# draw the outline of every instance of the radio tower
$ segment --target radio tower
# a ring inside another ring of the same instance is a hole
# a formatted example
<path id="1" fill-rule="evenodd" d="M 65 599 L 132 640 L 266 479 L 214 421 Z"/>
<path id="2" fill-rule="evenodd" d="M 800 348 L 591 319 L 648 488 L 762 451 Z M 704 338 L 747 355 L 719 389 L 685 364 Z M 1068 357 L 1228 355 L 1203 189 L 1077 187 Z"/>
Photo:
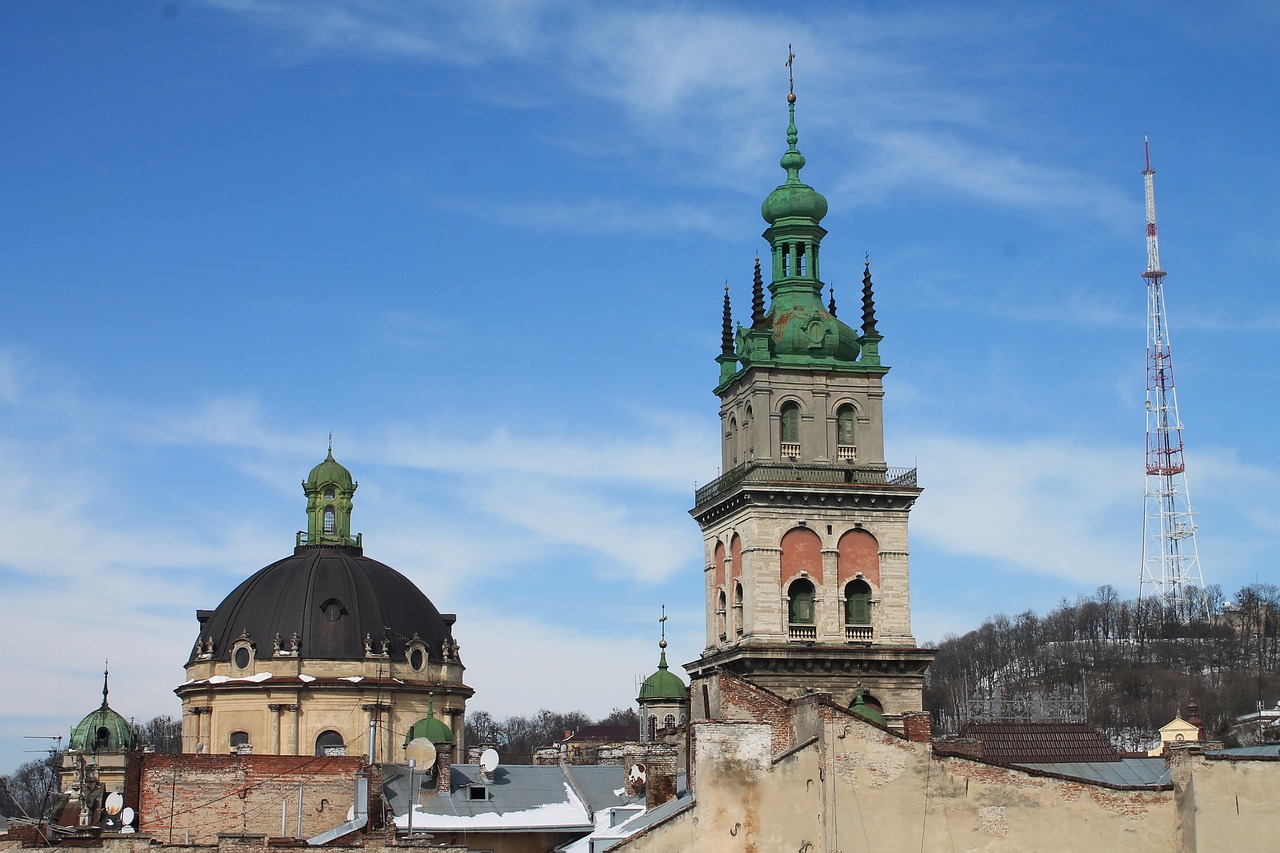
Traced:
<path id="1" fill-rule="evenodd" d="M 1178 411 L 1165 306 L 1163 281 L 1166 274 L 1160 265 L 1155 212 L 1153 170 L 1150 165 L 1149 142 L 1143 138 L 1147 164 L 1142 174 L 1144 178 L 1148 267 L 1142 276 L 1146 281 L 1148 293 L 1146 424 L 1146 465 L 1143 549 L 1140 579 L 1140 598 L 1155 597 L 1180 619 L 1207 614 L 1203 582 L 1195 536 L 1196 527 L 1186 482 L 1181 422 Z"/>

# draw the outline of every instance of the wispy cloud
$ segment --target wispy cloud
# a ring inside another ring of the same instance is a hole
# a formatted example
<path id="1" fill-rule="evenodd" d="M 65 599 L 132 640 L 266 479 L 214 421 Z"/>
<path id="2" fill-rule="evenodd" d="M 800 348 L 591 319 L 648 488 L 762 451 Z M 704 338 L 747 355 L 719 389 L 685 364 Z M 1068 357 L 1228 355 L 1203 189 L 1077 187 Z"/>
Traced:
<path id="1" fill-rule="evenodd" d="M 660 4 L 645 8 L 514 0 L 461 4 L 324 1 L 302 4 L 260 0 L 209 0 L 212 6 L 273 35 L 273 45 L 296 62 L 355 56 L 462 66 L 504 62 L 522 70 L 514 88 L 526 88 L 544 103 L 550 91 L 561 92 L 560 100 L 585 96 L 618 108 L 621 121 L 590 128 L 590 134 L 612 142 L 595 147 L 615 157 L 620 138 L 662 160 L 673 178 L 754 193 L 762 167 L 777 154 L 784 43 L 800 44 L 802 92 L 825 109 L 804 115 L 808 125 L 841 140 L 846 170 L 833 189 L 872 204 L 903 187 L 927 193 L 946 192 L 1020 210 L 1081 213 L 1122 228 L 1133 202 L 1088 175 L 1032 155 L 1017 104 L 1003 104 L 985 93 L 1002 78 L 1022 79 L 1028 68 L 1015 65 L 956 74 L 956 35 L 962 32 L 967 50 L 989 38 L 1007 43 L 1017 31 L 1031 45 L 1053 25 L 1052 15 L 955 13 L 942 9 L 871 14 L 840 11 L 825 17 L 822 28 L 782 12 Z M 557 209 L 491 200 L 473 212 L 523 226 L 611 231 L 669 226 L 729 236 L 719 219 L 698 209 L 672 209 L 667 217 L 629 215 L 626 203 L 587 200 Z M 593 148 L 577 133 L 562 142 L 580 151 Z M 507 88 L 493 95 L 505 101 L 524 102 Z"/>

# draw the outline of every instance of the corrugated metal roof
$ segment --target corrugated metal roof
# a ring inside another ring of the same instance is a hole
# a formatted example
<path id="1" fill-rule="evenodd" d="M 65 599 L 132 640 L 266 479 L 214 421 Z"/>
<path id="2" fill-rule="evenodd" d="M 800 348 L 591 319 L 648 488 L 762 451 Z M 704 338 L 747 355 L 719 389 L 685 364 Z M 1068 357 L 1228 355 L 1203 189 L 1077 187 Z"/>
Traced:
<path id="1" fill-rule="evenodd" d="M 1163 758 L 1125 758 L 1117 761 L 1091 762 L 1058 762 L 1018 763 L 1016 766 L 1090 782 L 1122 787 L 1159 787 L 1171 783 L 1170 774 Z"/>
<path id="2" fill-rule="evenodd" d="M 1213 755 L 1226 755 L 1240 757 L 1280 757 L 1280 744 L 1264 744 L 1255 746 L 1231 748 L 1213 751 L 1206 754 Z"/>
<path id="3" fill-rule="evenodd" d="M 502 765 L 495 770 L 491 781 L 484 781 L 477 764 L 454 764 L 451 769 L 452 794 L 445 797 L 423 789 L 416 776 L 415 782 L 421 791 L 414 820 L 415 827 L 428 832 L 432 826 L 432 816 L 439 816 L 451 829 L 471 820 L 485 823 L 486 828 L 509 831 L 524 828 L 550 829 L 547 821 L 554 819 L 558 828 L 592 829 L 589 811 L 626 803 L 627 799 L 619 793 L 625 783 L 623 766 Z M 386 801 L 401 823 L 408 812 L 410 797 L 408 770 L 406 765 L 383 765 L 383 790 Z M 471 799 L 472 787 L 483 789 L 483 798 Z"/>

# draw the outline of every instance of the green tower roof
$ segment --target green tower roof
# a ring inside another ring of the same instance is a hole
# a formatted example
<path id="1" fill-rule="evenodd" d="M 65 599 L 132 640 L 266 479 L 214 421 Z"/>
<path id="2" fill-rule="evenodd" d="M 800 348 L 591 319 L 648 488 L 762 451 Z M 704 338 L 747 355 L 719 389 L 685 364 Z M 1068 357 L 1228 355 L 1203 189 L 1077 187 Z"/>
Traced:
<path id="1" fill-rule="evenodd" d="M 104 672 L 103 700 L 101 706 L 82 719 L 71 731 L 68 748 L 85 752 L 109 752 L 116 753 L 128 751 L 137 747 L 137 735 L 124 717 L 109 707 L 107 700 L 108 689 L 106 672 Z"/>
<path id="2" fill-rule="evenodd" d="M 787 131 L 788 148 L 780 160 L 780 166 L 788 173 L 785 182 L 772 191 L 762 204 L 761 213 L 767 224 L 774 225 L 783 220 L 800 220 L 816 226 L 828 212 L 828 202 L 824 196 L 800 180 L 799 173 L 807 161 L 797 148 L 798 133 L 795 121 L 795 100 L 793 94 L 788 97 L 790 119 Z"/>
<path id="3" fill-rule="evenodd" d="M 644 681 L 639 694 L 638 701 L 642 702 L 652 700 L 684 700 L 686 693 L 686 687 L 683 681 L 676 675 L 669 671 L 665 653 L 665 641 L 663 641 L 658 670 Z"/>
<path id="4" fill-rule="evenodd" d="M 314 487 L 331 484 L 341 487 L 350 487 L 354 485 L 354 481 L 349 470 L 334 459 L 331 444 L 326 459 L 313 468 L 309 474 L 304 484 L 305 486 Z"/>
<path id="5" fill-rule="evenodd" d="M 425 738 L 434 744 L 446 743 L 450 744 L 454 743 L 454 738 L 449 726 L 429 713 L 429 716 L 415 723 L 406 734 L 405 745 L 417 738 Z"/>
<path id="6" fill-rule="evenodd" d="M 850 712 L 868 721 L 881 726 L 887 726 L 886 721 L 881 712 L 873 706 L 866 703 L 863 696 L 861 689 L 858 689 L 854 699 L 849 708 Z"/>

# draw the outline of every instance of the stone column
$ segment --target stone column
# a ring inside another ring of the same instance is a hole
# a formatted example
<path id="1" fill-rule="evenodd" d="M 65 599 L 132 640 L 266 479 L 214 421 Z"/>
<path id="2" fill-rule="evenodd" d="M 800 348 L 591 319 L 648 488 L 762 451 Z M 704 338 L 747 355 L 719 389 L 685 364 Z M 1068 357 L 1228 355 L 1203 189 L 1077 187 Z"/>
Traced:
<path id="1" fill-rule="evenodd" d="M 267 706 L 269 713 L 269 720 L 268 747 L 271 751 L 271 754 L 280 755 L 282 743 L 281 736 L 281 712 L 283 705 L 276 703 L 272 703 Z"/>

